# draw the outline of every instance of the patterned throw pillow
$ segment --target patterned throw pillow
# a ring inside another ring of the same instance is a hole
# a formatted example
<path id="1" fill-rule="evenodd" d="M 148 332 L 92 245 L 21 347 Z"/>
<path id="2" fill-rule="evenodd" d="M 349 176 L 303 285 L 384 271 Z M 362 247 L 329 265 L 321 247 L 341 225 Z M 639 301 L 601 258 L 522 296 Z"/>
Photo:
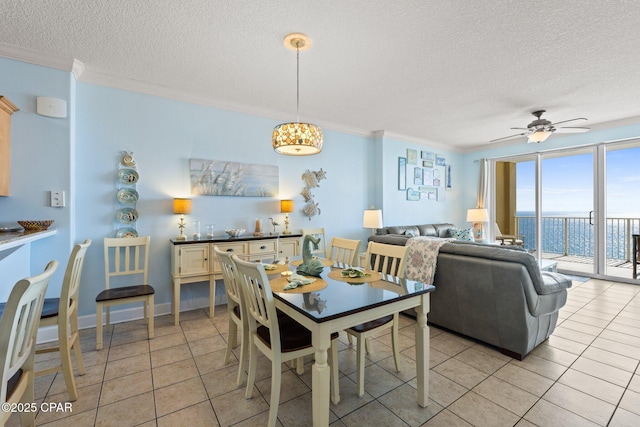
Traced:
<path id="1" fill-rule="evenodd" d="M 470 229 L 461 229 L 454 232 L 452 232 L 452 237 L 456 239 L 456 240 L 471 241 L 475 241 L 474 237 L 473 236 L 473 229 L 469 228 Z"/>

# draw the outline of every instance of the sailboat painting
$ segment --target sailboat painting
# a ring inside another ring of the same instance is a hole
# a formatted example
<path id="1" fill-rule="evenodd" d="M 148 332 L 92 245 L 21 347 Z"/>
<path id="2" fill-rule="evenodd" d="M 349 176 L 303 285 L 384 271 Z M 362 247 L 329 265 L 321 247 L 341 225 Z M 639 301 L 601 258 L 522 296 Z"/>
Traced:
<path id="1" fill-rule="evenodd" d="M 190 159 L 190 172 L 191 194 L 196 195 L 229 196 L 260 197 L 277 197 L 279 192 L 279 170 L 277 166 L 252 164 L 200 159 Z"/>

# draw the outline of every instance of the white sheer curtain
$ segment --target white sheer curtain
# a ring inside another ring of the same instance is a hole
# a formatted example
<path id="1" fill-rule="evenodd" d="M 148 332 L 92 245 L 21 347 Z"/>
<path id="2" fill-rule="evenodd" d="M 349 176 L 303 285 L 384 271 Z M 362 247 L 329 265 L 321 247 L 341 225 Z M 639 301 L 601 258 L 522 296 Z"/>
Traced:
<path id="1" fill-rule="evenodd" d="M 478 190 L 477 199 L 477 208 L 486 208 L 486 201 L 488 192 L 489 180 L 488 173 L 489 175 L 489 164 L 488 160 L 483 158 L 484 159 L 480 159 L 480 170 Z"/>
<path id="2" fill-rule="evenodd" d="M 477 209 L 485 209 L 484 216 L 487 217 L 486 205 L 489 188 L 489 164 L 488 160 L 483 158 L 484 159 L 480 159 L 480 168 L 477 199 Z M 477 240 L 484 240 L 486 236 L 484 224 L 480 222 L 478 223 L 474 223 L 475 234 Z"/>

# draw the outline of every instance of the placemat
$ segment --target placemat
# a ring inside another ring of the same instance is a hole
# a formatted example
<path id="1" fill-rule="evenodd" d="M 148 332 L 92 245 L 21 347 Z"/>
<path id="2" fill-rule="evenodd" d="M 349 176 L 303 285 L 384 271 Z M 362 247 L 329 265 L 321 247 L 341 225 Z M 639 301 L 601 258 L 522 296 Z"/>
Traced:
<path id="1" fill-rule="evenodd" d="M 327 286 L 327 282 L 320 278 L 315 278 L 316 280 L 309 284 L 297 287 L 293 289 L 284 291 L 284 288 L 289 284 L 288 277 L 281 277 L 270 280 L 270 284 L 273 292 L 296 293 L 306 293 L 316 291 L 323 289 Z"/>

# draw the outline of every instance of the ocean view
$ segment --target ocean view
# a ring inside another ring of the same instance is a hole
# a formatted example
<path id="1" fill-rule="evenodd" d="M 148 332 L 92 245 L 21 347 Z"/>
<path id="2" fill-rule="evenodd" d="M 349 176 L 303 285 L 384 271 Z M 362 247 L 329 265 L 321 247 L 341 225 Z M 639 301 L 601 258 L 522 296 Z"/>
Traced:
<path id="1" fill-rule="evenodd" d="M 543 253 L 590 257 L 594 257 L 594 227 L 590 222 L 588 212 L 545 212 L 542 216 L 542 233 L 543 237 L 542 248 Z M 640 215 L 617 215 L 609 214 L 607 218 L 607 259 L 628 260 L 631 252 L 631 235 L 640 233 Z M 517 212 L 518 234 L 525 236 L 525 249 L 535 250 L 536 246 L 535 217 L 532 211 Z"/>

